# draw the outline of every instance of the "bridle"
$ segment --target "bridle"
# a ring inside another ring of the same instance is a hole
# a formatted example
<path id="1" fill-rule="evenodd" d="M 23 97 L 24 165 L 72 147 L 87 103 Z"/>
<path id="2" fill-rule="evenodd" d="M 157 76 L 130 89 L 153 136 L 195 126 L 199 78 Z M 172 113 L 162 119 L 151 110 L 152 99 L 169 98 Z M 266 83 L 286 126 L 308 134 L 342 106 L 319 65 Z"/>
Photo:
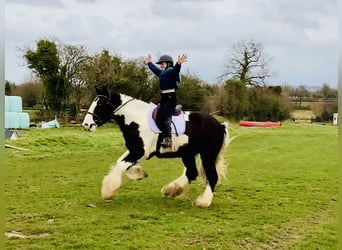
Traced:
<path id="1" fill-rule="evenodd" d="M 107 100 L 106 104 L 110 104 L 110 105 L 113 109 L 113 110 L 115 109 L 112 103 L 111 104 L 111 100 L 110 97 L 103 95 L 98 95 L 94 98 L 93 102 L 97 99 L 99 99 L 99 97 L 103 97 L 107 99 Z M 95 117 L 96 118 L 100 118 L 102 117 L 98 115 L 92 112 L 91 113 L 88 109 L 87 114 L 89 114 Z"/>
<path id="2" fill-rule="evenodd" d="M 103 97 L 107 100 L 105 104 L 108 105 L 110 105 L 112 107 L 113 111 L 111 115 L 112 118 L 115 114 L 117 112 L 126 105 L 130 102 L 134 100 L 136 98 L 131 98 L 122 104 L 120 105 L 115 109 L 115 108 L 112 103 L 111 100 L 110 96 L 102 95 L 98 95 L 93 99 L 95 100 L 96 98 Z M 87 114 L 93 115 L 91 116 L 95 117 L 98 120 L 103 120 L 100 118 L 102 118 L 101 116 L 89 111 L 88 109 Z"/>

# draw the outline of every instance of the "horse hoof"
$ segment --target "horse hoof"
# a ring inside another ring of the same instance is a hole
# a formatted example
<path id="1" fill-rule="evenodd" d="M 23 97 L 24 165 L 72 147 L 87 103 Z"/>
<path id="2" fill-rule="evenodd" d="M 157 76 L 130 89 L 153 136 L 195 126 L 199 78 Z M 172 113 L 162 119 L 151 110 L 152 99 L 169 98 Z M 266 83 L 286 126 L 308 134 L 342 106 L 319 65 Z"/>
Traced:
<path id="1" fill-rule="evenodd" d="M 212 197 L 207 197 L 203 195 L 199 196 L 192 204 L 193 206 L 201 208 L 206 208 L 210 206 L 212 202 Z"/>
<path id="2" fill-rule="evenodd" d="M 166 186 L 162 188 L 161 192 L 164 196 L 169 197 L 175 197 L 181 195 L 184 191 L 184 189 L 183 188 L 179 186 L 174 185 L 172 186 Z"/>
<path id="3" fill-rule="evenodd" d="M 159 151 L 160 151 L 161 154 L 174 152 L 173 148 L 171 147 L 164 147 L 166 148 L 162 147 L 161 147 Z"/>
<path id="4" fill-rule="evenodd" d="M 103 192 L 106 190 L 102 190 L 102 197 L 103 201 L 107 203 L 112 201 L 114 197 L 116 197 L 118 193 L 118 190 L 114 191 L 107 192 Z"/>
<path id="5" fill-rule="evenodd" d="M 108 203 L 112 202 L 112 199 L 107 199 L 103 200 L 105 202 L 103 203 Z"/>
<path id="6" fill-rule="evenodd" d="M 207 208 L 212 204 L 203 203 L 196 200 L 196 202 L 195 200 L 192 204 L 192 206 L 200 208 Z"/>

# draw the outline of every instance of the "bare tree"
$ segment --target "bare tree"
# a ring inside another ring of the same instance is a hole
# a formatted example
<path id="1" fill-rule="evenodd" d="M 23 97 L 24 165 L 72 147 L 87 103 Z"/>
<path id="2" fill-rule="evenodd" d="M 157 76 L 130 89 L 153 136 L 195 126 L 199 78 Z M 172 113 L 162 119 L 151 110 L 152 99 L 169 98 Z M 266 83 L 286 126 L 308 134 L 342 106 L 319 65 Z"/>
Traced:
<path id="1" fill-rule="evenodd" d="M 59 48 L 59 52 L 61 63 L 61 70 L 64 71 L 63 74 L 68 84 L 67 84 L 70 89 L 71 95 L 70 94 L 71 99 L 69 102 L 74 108 L 75 116 L 77 121 L 79 114 L 80 108 L 80 104 L 82 97 L 82 89 L 86 84 L 84 75 L 84 68 L 86 63 L 90 58 L 90 57 L 85 46 L 81 46 L 69 45 L 60 44 Z"/>
<path id="2" fill-rule="evenodd" d="M 232 79 L 240 81 L 247 86 L 266 86 L 266 81 L 265 83 L 266 78 L 270 76 L 271 64 L 272 58 L 268 57 L 263 51 L 263 47 L 261 43 L 257 43 L 252 40 L 248 42 L 241 41 L 234 45 L 232 50 L 230 54 L 228 54 L 228 60 L 225 66 L 226 70 L 220 78 L 227 79 Z"/>

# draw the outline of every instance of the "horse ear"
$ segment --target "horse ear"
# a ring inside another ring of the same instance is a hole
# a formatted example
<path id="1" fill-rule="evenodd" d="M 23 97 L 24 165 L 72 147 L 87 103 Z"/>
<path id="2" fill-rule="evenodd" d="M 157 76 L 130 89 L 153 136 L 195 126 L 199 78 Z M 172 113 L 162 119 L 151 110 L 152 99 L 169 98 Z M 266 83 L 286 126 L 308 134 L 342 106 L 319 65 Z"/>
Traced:
<path id="1" fill-rule="evenodd" d="M 101 89 L 102 94 L 103 94 L 107 96 L 111 95 L 109 93 L 109 92 L 105 86 L 102 86 L 102 91 Z"/>
<path id="2" fill-rule="evenodd" d="M 95 86 L 96 93 L 99 94 L 99 88 L 98 90 L 97 86 Z"/>
<path id="3" fill-rule="evenodd" d="M 98 88 L 96 85 L 95 87 L 96 93 L 99 95 L 100 94 L 104 95 L 108 95 L 109 97 L 109 93 L 105 86 L 101 86 L 101 88 Z"/>

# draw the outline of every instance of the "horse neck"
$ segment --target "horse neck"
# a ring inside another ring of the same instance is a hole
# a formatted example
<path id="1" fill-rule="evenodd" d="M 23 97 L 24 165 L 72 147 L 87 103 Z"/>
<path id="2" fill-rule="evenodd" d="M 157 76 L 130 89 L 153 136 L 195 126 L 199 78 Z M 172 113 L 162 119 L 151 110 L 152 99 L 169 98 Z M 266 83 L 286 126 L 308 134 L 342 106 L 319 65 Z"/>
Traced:
<path id="1" fill-rule="evenodd" d="M 142 101 L 123 94 L 119 94 L 121 95 L 122 104 L 122 108 L 120 108 L 116 114 L 117 115 L 124 115 L 125 117 L 125 123 L 128 124 L 132 122 L 139 124 L 141 128 L 142 127 L 148 126 L 147 121 L 147 117 L 149 105 L 145 102 Z"/>

